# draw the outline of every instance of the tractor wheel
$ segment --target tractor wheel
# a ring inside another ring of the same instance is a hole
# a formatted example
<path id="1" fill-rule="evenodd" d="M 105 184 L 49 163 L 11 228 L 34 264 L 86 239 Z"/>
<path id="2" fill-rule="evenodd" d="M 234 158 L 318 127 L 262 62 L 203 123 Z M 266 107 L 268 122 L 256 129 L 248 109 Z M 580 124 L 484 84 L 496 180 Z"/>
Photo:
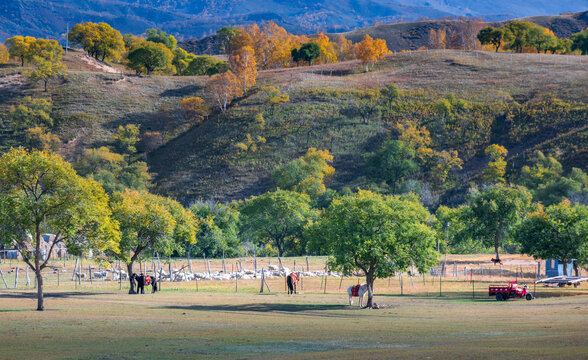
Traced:
<path id="1" fill-rule="evenodd" d="M 528 293 L 527 295 L 526 293 L 526 300 L 529 301 L 533 299 L 533 298 L 532 294 Z"/>
<path id="2" fill-rule="evenodd" d="M 503 301 L 504 299 L 503 294 L 499 293 L 497 294 L 496 295 L 496 300 L 499 301 Z"/>

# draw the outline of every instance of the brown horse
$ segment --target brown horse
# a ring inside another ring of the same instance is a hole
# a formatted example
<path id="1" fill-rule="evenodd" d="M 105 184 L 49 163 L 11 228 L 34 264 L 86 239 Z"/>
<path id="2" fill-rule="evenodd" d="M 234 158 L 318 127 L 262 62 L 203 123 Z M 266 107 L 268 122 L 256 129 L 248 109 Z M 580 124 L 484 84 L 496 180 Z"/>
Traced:
<path id="1" fill-rule="evenodd" d="M 298 279 L 299 279 L 297 274 L 295 272 L 291 272 L 286 278 L 286 282 L 288 287 L 288 294 L 296 294 L 296 288 Z"/>

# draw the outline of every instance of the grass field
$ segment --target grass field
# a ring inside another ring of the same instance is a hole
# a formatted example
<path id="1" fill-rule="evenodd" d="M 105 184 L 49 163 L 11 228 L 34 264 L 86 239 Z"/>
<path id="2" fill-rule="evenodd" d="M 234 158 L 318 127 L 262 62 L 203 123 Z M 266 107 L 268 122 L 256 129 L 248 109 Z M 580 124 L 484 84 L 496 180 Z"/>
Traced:
<path id="1" fill-rule="evenodd" d="M 378 280 L 375 285 L 377 310 L 365 310 L 347 306 L 346 287 L 357 282 L 357 278 L 327 278 L 326 290 L 321 278 L 305 278 L 299 295 L 285 295 L 283 278 L 272 278 L 268 281 L 272 292 L 259 294 L 259 279 L 240 280 L 237 294 L 234 281 L 164 282 L 162 293 L 128 296 L 125 282 L 121 291 L 117 282 L 97 281 L 75 285 L 64 276 L 59 287 L 54 284 L 46 288 L 46 312 L 35 312 L 35 289 L 0 289 L 0 359 L 297 359 L 365 359 L 414 358 L 447 359 L 496 358 L 497 353 L 520 359 L 586 359 L 588 320 L 588 291 L 582 288 L 537 288 L 535 301 L 513 300 L 498 302 L 486 295 L 489 282 L 506 282 L 510 277 L 474 275 L 474 295 L 470 278 L 446 276 L 441 284 L 443 296 L 439 297 L 439 276 L 414 277 L 413 284 L 405 273 L 402 292 L 399 278 Z M 467 256 L 450 259 L 471 266 L 478 257 Z M 320 258 L 313 258 L 310 266 L 319 267 L 322 262 Z M 285 265 L 291 265 L 292 259 L 284 259 Z M 521 281 L 532 283 L 532 278 Z"/>

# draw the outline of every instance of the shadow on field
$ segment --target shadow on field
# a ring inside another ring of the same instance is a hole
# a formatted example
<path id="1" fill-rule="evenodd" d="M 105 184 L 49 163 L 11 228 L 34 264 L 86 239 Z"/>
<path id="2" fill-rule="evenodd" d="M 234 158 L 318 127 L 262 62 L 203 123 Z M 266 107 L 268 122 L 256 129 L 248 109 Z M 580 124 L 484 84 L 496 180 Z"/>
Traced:
<path id="1" fill-rule="evenodd" d="M 113 294 L 106 292 L 60 292 L 56 293 L 44 293 L 44 298 L 69 298 L 85 296 L 100 295 Z M 0 293 L 0 298 L 11 299 L 18 299 L 27 298 L 36 299 L 37 297 L 36 292 L 10 292 L 8 293 Z"/>
<path id="2" fill-rule="evenodd" d="M 245 311 L 252 312 L 290 312 L 294 313 L 299 312 L 310 311 L 341 310 L 347 308 L 347 305 L 334 305 L 320 304 L 316 305 L 312 304 L 243 304 L 241 305 L 190 305 L 184 306 L 176 305 L 164 306 L 159 308 L 184 310 L 205 311 L 230 311 L 241 312 Z"/>

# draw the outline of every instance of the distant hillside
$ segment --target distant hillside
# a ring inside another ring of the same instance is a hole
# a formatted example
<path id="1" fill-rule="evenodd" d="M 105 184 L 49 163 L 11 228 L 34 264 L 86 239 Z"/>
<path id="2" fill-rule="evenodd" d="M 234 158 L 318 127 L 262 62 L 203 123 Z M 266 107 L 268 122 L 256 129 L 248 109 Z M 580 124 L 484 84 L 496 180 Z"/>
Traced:
<path id="1" fill-rule="evenodd" d="M 97 72 L 101 64 L 89 64 L 78 54 L 70 54 L 65 58 L 71 70 L 67 82 L 50 86 L 49 94 L 27 85 L 20 73 L 22 69 L 15 64 L 0 66 L 0 119 L 9 106 L 21 102 L 26 95 L 50 97 L 54 104 L 52 116 L 57 124 L 53 130 L 64 143 L 60 153 L 73 162 L 83 149 L 112 145 L 112 136 L 120 124 L 139 124 L 142 132 L 160 132 L 165 144 L 139 156 L 147 161 L 153 175 L 154 191 L 175 197 L 186 204 L 198 199 L 232 200 L 262 193 L 270 188 L 269 174 L 275 167 L 301 155 L 310 147 L 329 149 L 334 156 L 335 175 L 329 186 L 338 189 L 370 186 L 364 155 L 378 147 L 387 136 L 394 136 L 393 124 L 407 118 L 430 130 L 435 150 L 457 149 L 464 162 L 463 170 L 452 171 L 450 179 L 443 186 L 433 189 L 427 200 L 430 204 L 459 202 L 470 182 L 478 178 L 487 162 L 483 149 L 492 142 L 507 146 L 509 171 L 516 173 L 534 150 L 557 151 L 565 168 L 576 166 L 588 171 L 588 93 L 584 90 L 588 72 L 588 57 L 453 51 L 447 50 L 390 55 L 369 73 L 361 73 L 361 65 L 355 61 L 327 65 L 260 71 L 256 86 L 244 97 L 234 102 L 225 116 L 214 111 L 202 125 L 191 126 L 179 112 L 178 101 L 185 97 L 195 96 L 208 97 L 203 87 L 207 77 L 139 76 Z M 365 87 L 378 87 L 395 82 L 403 92 L 398 107 L 390 113 L 383 112 L 384 101 L 380 100 L 380 108 L 365 120 L 357 112 L 357 104 Z M 14 131 L 8 122 L 0 122 L 0 152 L 23 143 L 23 134 Z M 271 84 L 290 96 L 290 101 L 274 108 L 267 101 L 267 97 L 260 87 Z M 247 135 L 264 137 L 267 141 L 254 151 L 244 152 L 235 145 L 247 140 Z M 436 104 L 447 100 L 456 107 L 451 114 L 437 113 Z M 253 118 L 261 111 L 266 125 L 260 128 Z"/>
<path id="2" fill-rule="evenodd" d="M 5 0 L 0 2 L 0 41 L 14 34 L 62 39 L 67 25 L 87 21 L 106 22 L 124 33 L 142 34 L 147 28 L 158 27 L 181 38 L 198 38 L 212 34 L 222 26 L 243 24 L 272 20 L 294 33 L 334 32 L 350 30 L 371 25 L 376 22 L 391 23 L 401 20 L 412 21 L 424 18 L 457 17 L 461 16 L 480 17 L 490 21 L 495 21 L 518 17 L 544 15 L 588 10 L 588 0 L 502 0 L 488 1 L 466 0 Z"/>
<path id="3" fill-rule="evenodd" d="M 380 24 L 361 28 L 351 31 L 341 33 L 347 38 L 355 42 L 361 41 L 364 35 L 368 34 L 375 38 L 385 39 L 390 50 L 394 51 L 409 50 L 415 50 L 428 44 L 430 30 L 446 29 L 450 34 L 467 20 L 422 20 L 420 21 L 405 22 L 393 24 Z M 529 21 L 551 29 L 559 37 L 567 38 L 572 34 L 580 31 L 588 27 L 588 11 L 561 15 L 528 17 L 520 20 Z M 218 54 L 215 34 L 201 39 L 188 39 L 179 42 L 179 46 L 188 51 L 198 54 Z M 489 22 L 488 25 L 499 26 L 505 22 Z"/>

